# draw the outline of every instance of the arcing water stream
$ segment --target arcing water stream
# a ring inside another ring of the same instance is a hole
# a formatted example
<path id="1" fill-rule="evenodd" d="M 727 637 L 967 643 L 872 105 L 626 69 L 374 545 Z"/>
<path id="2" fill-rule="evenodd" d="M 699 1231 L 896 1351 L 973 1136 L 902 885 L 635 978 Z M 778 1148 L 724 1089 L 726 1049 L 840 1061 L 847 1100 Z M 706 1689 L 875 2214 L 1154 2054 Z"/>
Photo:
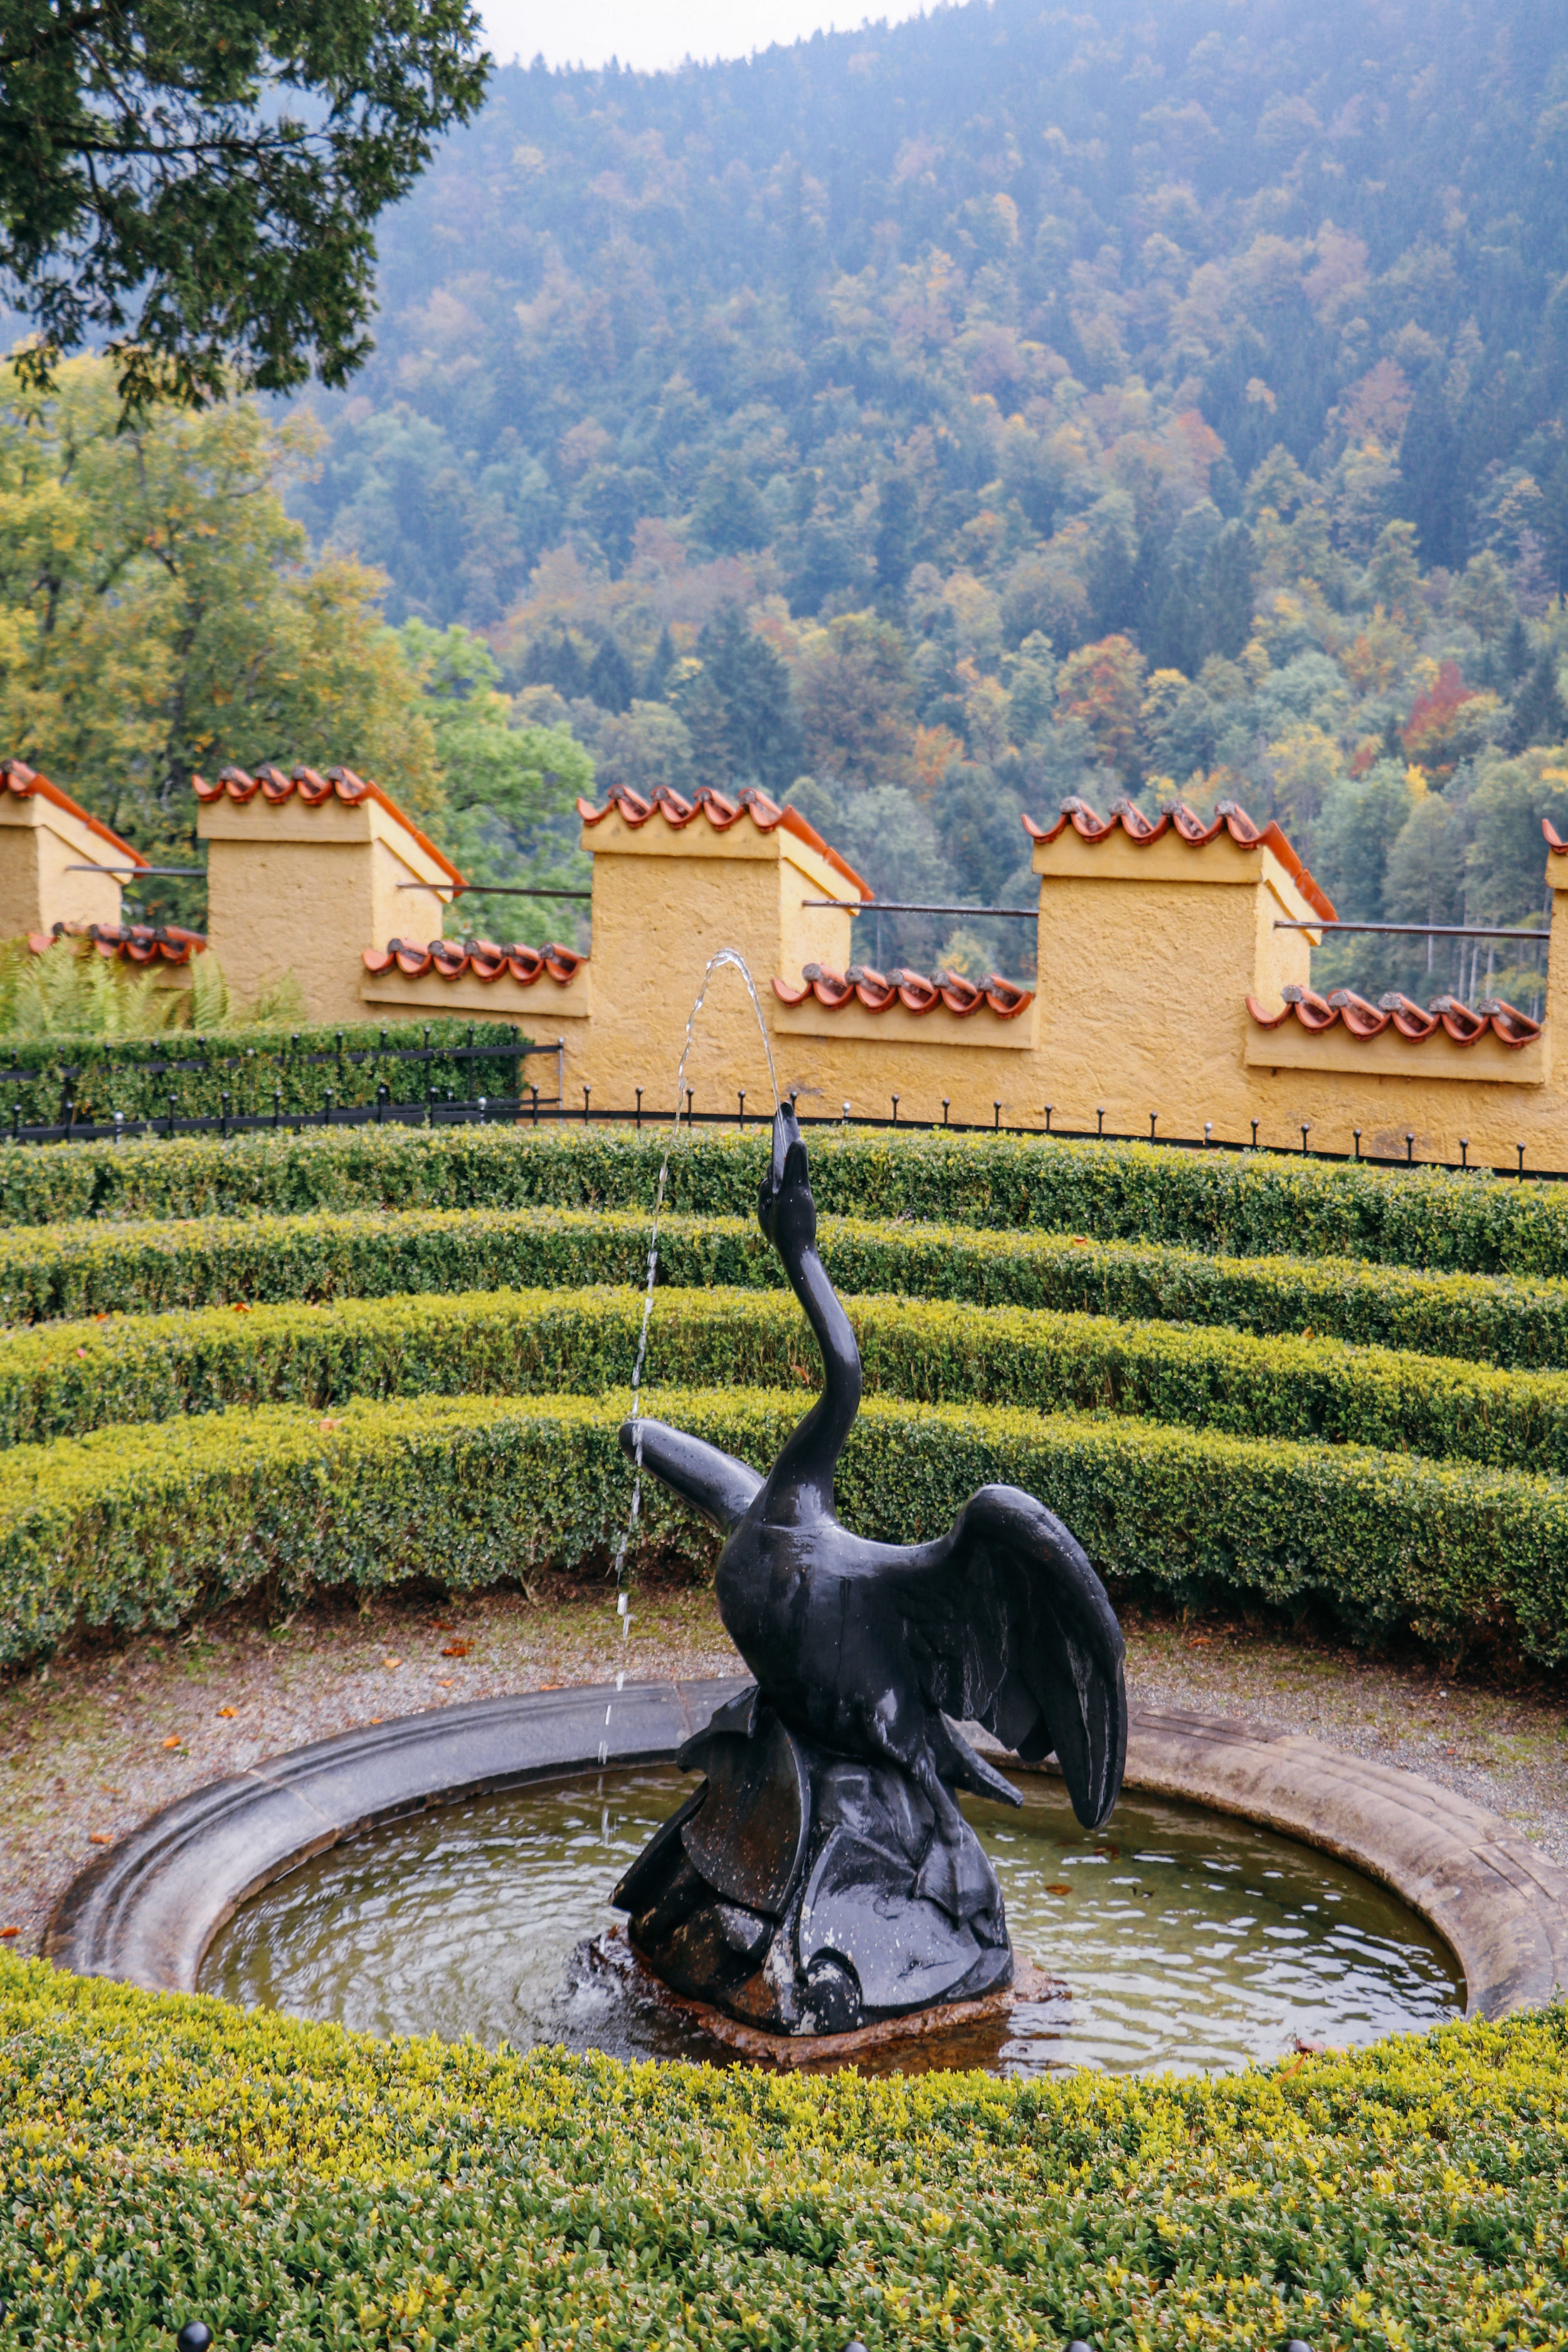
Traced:
<path id="1" fill-rule="evenodd" d="M 624 1642 L 628 1638 L 631 1622 L 627 1559 L 640 1517 L 643 1464 L 641 1431 L 640 1391 L 647 1354 L 658 1264 L 658 1231 L 667 1191 L 671 1152 L 679 1137 L 687 1066 L 693 1045 L 698 1018 L 704 1005 L 709 985 L 715 972 L 725 966 L 739 971 L 752 1002 L 763 1044 L 775 1112 L 779 1107 L 776 1074 L 760 1001 L 747 964 L 738 950 L 724 947 L 710 958 L 689 1014 L 676 1076 L 676 1107 L 670 1134 L 660 1166 L 651 1223 L 647 1280 L 638 1343 L 632 1373 L 633 1483 L 630 1507 L 615 1559 L 616 1599 Z M 600 1741 L 599 1762 L 608 1762 L 608 1737 Z M 605 1734 L 613 1714 L 613 1701 L 606 1707 Z M 624 1670 L 616 1675 L 616 1690 L 624 1687 Z"/>

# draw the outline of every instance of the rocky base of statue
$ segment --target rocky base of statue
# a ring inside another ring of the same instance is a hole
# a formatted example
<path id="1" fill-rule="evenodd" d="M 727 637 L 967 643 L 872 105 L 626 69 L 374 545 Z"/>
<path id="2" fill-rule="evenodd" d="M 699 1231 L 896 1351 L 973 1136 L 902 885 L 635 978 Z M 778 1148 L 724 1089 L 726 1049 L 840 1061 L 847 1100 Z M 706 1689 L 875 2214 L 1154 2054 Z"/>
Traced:
<path id="1" fill-rule="evenodd" d="M 783 2036 L 842 2035 L 921 2010 L 981 2000 L 1011 1985 L 1015 1972 L 1000 1889 L 986 1855 L 965 1823 L 961 1854 L 943 1853 L 937 1895 L 921 1873 L 932 1848 L 935 1816 L 923 1792 L 900 1767 L 838 1757 L 790 1732 L 754 1686 L 726 1706 L 678 1755 L 680 1767 L 704 1774 L 702 1785 L 658 1831 L 619 1884 L 613 1900 L 630 1916 L 630 1942 L 667 1986 L 757 2031 Z"/>

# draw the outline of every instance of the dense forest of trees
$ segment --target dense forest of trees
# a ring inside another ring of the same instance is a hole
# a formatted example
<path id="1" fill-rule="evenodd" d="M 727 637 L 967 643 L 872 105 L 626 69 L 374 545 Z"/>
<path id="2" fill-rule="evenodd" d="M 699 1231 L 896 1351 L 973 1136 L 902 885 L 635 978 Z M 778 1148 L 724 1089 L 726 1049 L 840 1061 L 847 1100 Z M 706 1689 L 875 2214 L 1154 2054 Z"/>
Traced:
<path id="1" fill-rule="evenodd" d="M 510 69 L 384 231 L 379 349 L 349 394 L 313 399 L 323 446 L 287 488 L 332 596 L 380 568 L 404 684 L 390 699 L 423 789 L 499 877 L 573 872 L 566 789 L 590 758 L 601 783 L 760 782 L 801 805 L 889 897 L 1027 903 L 1023 808 L 1043 817 L 1068 793 L 1277 814 L 1348 918 L 1531 924 L 1545 920 L 1540 815 L 1568 821 L 1568 17 L 1550 0 L 1323 0 L 1309 10 L 1269 0 L 1095 0 L 1070 12 L 975 0 L 922 19 L 667 76 Z M 1354 941 L 1318 952 L 1322 979 L 1535 999 L 1537 954 Z M 919 964 L 1016 962 L 1023 927 L 887 922 L 860 951 Z"/>

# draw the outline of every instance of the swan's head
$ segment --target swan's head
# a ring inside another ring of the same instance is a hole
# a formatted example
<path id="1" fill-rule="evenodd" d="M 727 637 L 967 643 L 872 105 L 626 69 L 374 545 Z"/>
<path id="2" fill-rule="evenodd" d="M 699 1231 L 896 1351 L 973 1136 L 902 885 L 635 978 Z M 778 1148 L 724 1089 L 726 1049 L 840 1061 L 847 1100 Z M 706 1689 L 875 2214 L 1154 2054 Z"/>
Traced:
<path id="1" fill-rule="evenodd" d="M 782 1107 L 775 1115 L 770 1164 L 759 1194 L 758 1210 L 761 1231 L 788 1262 L 816 1242 L 816 1212 L 808 1177 L 806 1150 L 792 1104 Z"/>

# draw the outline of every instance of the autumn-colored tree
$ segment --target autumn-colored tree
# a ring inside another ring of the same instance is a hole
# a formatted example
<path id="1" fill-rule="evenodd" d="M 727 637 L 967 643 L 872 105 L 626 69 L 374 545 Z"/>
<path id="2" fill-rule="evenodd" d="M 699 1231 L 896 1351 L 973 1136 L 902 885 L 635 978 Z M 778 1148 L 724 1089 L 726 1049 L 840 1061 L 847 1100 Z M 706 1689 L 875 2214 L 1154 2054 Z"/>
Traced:
<path id="1" fill-rule="evenodd" d="M 1060 720 L 1078 720 L 1086 727 L 1102 759 L 1131 784 L 1137 779 L 1139 736 L 1146 669 L 1143 658 L 1127 635 L 1116 634 L 1070 654 L 1061 666 L 1057 685 L 1058 713 Z"/>
<path id="2" fill-rule="evenodd" d="M 195 864 L 194 772 L 229 762 L 343 763 L 374 775 L 416 812 L 435 813 L 443 800 L 435 741 L 417 681 L 377 609 L 381 578 L 347 556 L 309 561 L 306 535 L 283 507 L 280 480 L 312 459 L 316 436 L 308 423 L 274 425 L 243 399 L 198 415 L 164 406 L 121 431 L 113 370 L 100 360 L 67 362 L 47 397 L 24 390 L 13 371 L 0 372 L 0 747 L 52 775 L 160 865 Z M 200 884 L 162 886 L 145 906 L 174 919 L 200 919 Z"/>
<path id="3" fill-rule="evenodd" d="M 912 677 L 902 639 L 895 627 L 867 614 L 844 615 L 805 638 L 796 671 L 795 692 L 805 742 L 807 764 L 813 773 L 866 785 L 911 780 L 914 740 Z"/>
<path id="4" fill-rule="evenodd" d="M 1416 696 L 1400 736 L 1407 758 L 1431 774 L 1446 777 L 1461 759 L 1472 757 L 1485 745 L 1493 722 L 1500 717 L 1500 706 L 1496 695 L 1478 693 L 1467 688 L 1456 663 L 1446 659 L 1439 667 L 1436 678 Z"/>

